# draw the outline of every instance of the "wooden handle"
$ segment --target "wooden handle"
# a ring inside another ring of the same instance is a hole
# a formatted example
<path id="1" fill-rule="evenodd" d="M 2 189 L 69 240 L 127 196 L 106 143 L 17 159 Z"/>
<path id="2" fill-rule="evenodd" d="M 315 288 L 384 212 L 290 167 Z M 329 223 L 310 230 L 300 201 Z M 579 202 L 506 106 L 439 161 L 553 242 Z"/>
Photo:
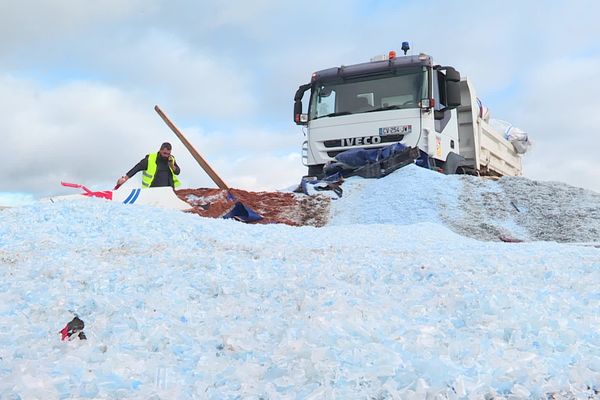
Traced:
<path id="1" fill-rule="evenodd" d="M 203 169 L 209 176 L 218 187 L 222 189 L 229 190 L 229 188 L 226 184 L 211 167 L 197 151 L 179 130 L 164 113 L 157 104 L 154 109 L 180 140 Z"/>

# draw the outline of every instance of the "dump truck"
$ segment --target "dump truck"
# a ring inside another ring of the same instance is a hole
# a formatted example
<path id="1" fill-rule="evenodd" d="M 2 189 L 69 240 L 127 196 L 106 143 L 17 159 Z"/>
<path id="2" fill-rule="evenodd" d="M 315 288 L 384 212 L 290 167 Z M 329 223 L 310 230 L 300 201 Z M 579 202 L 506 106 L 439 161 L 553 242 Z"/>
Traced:
<path id="1" fill-rule="evenodd" d="M 294 121 L 305 128 L 306 139 L 302 145 L 302 158 L 309 176 L 321 176 L 325 164 L 335 161 L 336 155 L 349 149 L 374 149 L 396 143 L 419 149 L 420 153 L 427 158 L 427 166 L 449 174 L 460 173 L 490 176 L 517 176 L 522 174 L 522 160 L 512 143 L 505 138 L 503 133 L 490 125 L 470 81 L 451 66 L 436 65 L 428 54 L 406 55 L 409 45 L 403 42 L 404 57 L 391 50 L 388 55 L 373 57 L 369 62 L 325 69 L 313 73 L 310 82 L 299 87 L 294 98 Z M 306 111 L 302 103 L 304 94 L 311 91 Z"/>

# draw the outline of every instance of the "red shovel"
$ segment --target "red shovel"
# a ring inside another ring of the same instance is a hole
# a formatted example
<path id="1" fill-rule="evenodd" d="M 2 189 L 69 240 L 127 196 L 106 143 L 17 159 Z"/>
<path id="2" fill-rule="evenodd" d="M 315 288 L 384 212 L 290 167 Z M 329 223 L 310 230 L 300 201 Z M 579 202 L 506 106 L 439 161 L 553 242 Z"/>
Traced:
<path id="1" fill-rule="evenodd" d="M 61 185 L 66 187 L 83 189 L 85 193 L 83 193 L 84 196 L 93 197 L 103 198 L 105 199 L 112 200 L 112 191 L 100 191 L 96 192 L 92 191 L 85 186 L 80 184 L 71 183 L 63 182 L 61 180 Z"/>

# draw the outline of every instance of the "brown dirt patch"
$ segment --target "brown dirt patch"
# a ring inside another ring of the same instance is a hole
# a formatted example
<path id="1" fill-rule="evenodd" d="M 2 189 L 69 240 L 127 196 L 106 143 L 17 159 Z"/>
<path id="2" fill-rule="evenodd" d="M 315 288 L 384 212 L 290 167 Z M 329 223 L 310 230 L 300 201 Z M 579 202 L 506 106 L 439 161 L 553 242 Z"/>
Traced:
<path id="1" fill-rule="evenodd" d="M 192 206 L 192 212 L 205 217 L 220 218 L 233 208 L 236 201 L 240 201 L 263 217 L 258 223 L 262 224 L 279 223 L 295 226 L 303 226 L 307 225 L 319 227 L 323 226 L 327 223 L 331 198 L 319 195 L 315 196 L 283 192 L 253 192 L 236 189 L 229 190 L 236 199 L 228 199 L 227 190 L 199 188 L 197 189 L 184 189 L 175 191 L 179 198 Z"/>

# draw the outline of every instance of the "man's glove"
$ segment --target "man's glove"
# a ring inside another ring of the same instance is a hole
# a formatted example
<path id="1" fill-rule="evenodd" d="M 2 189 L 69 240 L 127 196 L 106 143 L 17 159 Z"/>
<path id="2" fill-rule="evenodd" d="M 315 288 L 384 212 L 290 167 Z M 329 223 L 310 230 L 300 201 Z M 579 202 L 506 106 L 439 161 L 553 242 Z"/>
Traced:
<path id="1" fill-rule="evenodd" d="M 126 175 L 118 179 L 117 184 L 117 186 L 120 186 L 128 180 L 130 178 Z"/>

